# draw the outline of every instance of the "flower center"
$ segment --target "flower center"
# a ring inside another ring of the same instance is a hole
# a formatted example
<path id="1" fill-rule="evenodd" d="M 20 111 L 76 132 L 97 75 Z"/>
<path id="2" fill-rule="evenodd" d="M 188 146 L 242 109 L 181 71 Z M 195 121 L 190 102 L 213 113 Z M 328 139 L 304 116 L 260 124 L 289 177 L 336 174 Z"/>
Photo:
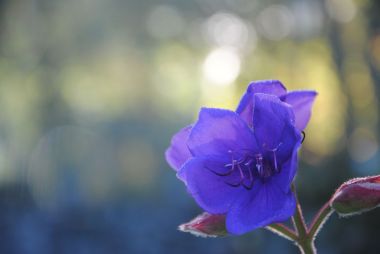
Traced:
<path id="1" fill-rule="evenodd" d="M 255 154 L 249 151 L 239 152 L 239 159 L 235 159 L 236 153 L 232 151 L 228 151 L 231 155 L 231 163 L 225 164 L 224 166 L 227 171 L 219 172 L 209 169 L 214 173 L 219 176 L 228 177 L 225 181 L 226 184 L 230 186 L 235 187 L 243 186 L 245 189 L 250 190 L 252 189 L 255 181 L 260 180 L 264 182 L 269 178 L 275 174 L 280 173 L 281 167 L 278 162 L 278 159 L 276 153 L 280 145 L 275 149 L 268 150 L 262 153 Z"/>

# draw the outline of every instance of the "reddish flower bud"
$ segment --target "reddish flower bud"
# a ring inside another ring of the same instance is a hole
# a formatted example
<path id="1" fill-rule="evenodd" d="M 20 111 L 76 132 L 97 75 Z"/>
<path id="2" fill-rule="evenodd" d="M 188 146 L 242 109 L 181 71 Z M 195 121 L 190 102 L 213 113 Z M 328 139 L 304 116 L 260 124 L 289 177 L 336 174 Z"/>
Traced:
<path id="1" fill-rule="evenodd" d="M 330 202 L 331 207 L 341 216 L 349 216 L 359 214 L 366 211 L 373 209 L 380 205 L 380 176 L 372 176 L 370 177 L 356 178 L 348 181 L 341 185 L 332 198 Z"/>
<path id="2" fill-rule="evenodd" d="M 225 215 L 214 215 L 204 212 L 189 222 L 184 224 L 180 225 L 178 229 L 184 232 L 188 232 L 197 236 L 208 237 L 216 237 L 225 236 L 228 234 L 226 230 L 225 223 Z"/>

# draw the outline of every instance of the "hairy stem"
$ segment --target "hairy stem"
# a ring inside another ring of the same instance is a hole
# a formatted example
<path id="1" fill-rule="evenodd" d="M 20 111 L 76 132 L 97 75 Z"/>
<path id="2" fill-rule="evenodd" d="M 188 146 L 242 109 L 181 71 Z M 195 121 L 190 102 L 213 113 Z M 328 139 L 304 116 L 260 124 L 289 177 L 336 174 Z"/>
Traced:
<path id="1" fill-rule="evenodd" d="M 292 189 L 296 198 L 296 210 L 295 214 L 292 218 L 293 224 L 298 233 L 298 237 L 301 238 L 305 237 L 307 234 L 307 227 L 303 216 L 302 209 L 297 196 L 295 186 L 296 185 L 292 184 Z"/>
<path id="2" fill-rule="evenodd" d="M 266 229 L 267 229 L 289 240 L 294 242 L 299 248 L 302 254 L 316 254 L 317 252 L 314 243 L 315 238 L 318 233 L 323 225 L 329 217 L 333 212 L 332 208 L 330 206 L 330 201 L 326 202 L 322 208 L 318 212 L 314 217 L 309 227 L 306 225 L 300 203 L 297 196 L 296 189 L 294 183 L 292 185 L 292 190 L 296 198 L 296 210 L 294 215 L 292 218 L 293 225 L 295 230 L 293 230 L 284 225 L 280 223 L 267 226 Z"/>
<path id="3" fill-rule="evenodd" d="M 266 227 L 266 229 L 283 237 L 291 241 L 296 241 L 297 239 L 297 234 L 291 229 L 290 229 L 286 226 L 280 223 L 276 223 L 278 224 L 273 224 Z"/>
<path id="4" fill-rule="evenodd" d="M 315 237 L 316 236 L 323 225 L 327 220 L 329 217 L 333 212 L 332 208 L 330 206 L 330 202 L 326 202 L 324 206 L 320 209 L 313 219 L 309 227 L 308 231 L 308 235 Z"/>
<path id="5" fill-rule="evenodd" d="M 302 242 L 299 241 L 297 242 L 296 243 L 299 248 L 301 253 L 304 254 L 316 254 L 317 252 L 314 245 L 314 241 L 312 240 L 306 240 Z"/>
<path id="6" fill-rule="evenodd" d="M 296 230 L 297 230 L 298 236 L 300 238 L 305 237 L 307 234 L 307 227 L 305 223 L 301 207 L 297 199 L 296 211 L 295 215 L 292 218 L 293 224 Z"/>
<path id="7" fill-rule="evenodd" d="M 293 224 L 295 228 L 297 231 L 297 237 L 296 241 L 295 241 L 301 252 L 301 253 L 306 254 L 316 254 L 316 250 L 314 246 L 314 236 L 309 234 L 309 230 L 307 228 L 303 215 L 300 203 L 299 202 L 296 192 L 295 186 L 296 185 L 292 184 L 292 189 L 296 198 L 296 210 L 295 214 L 292 218 Z"/>

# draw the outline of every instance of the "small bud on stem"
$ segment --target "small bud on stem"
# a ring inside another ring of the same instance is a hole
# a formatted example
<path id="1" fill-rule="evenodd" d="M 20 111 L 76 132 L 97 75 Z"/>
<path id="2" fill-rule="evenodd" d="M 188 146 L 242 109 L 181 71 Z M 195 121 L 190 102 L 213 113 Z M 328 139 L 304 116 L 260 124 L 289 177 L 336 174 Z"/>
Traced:
<path id="1" fill-rule="evenodd" d="M 330 202 L 331 207 L 341 216 L 345 217 L 354 215 L 359 214 L 366 211 L 374 209 L 380 205 L 380 176 L 372 176 L 370 177 L 356 178 L 348 181 L 341 185 L 335 193 L 332 198 Z"/>
<path id="2" fill-rule="evenodd" d="M 216 237 L 225 236 L 228 234 L 226 230 L 225 223 L 225 215 L 214 215 L 204 212 L 189 222 L 183 224 L 178 227 L 179 231 L 188 232 L 197 236 L 208 237 Z"/>

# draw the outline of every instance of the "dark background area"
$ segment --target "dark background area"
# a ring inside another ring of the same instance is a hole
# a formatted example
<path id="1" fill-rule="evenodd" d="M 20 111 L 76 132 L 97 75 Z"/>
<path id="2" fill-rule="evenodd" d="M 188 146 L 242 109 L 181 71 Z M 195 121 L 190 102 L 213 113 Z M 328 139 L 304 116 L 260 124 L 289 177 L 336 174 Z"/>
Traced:
<path id="1" fill-rule="evenodd" d="M 178 225 L 191 219 L 201 212 L 165 161 L 164 154 L 172 135 L 182 127 L 194 121 L 201 106 L 235 108 L 249 81 L 263 79 L 279 79 L 290 89 L 313 89 L 319 92 L 310 124 L 307 128 L 296 182 L 301 202 L 308 220 L 343 181 L 353 177 L 380 174 L 379 134 L 380 58 L 380 2 L 376 0 L 298 0 L 276 1 L 242 0 L 179 0 L 175 1 L 129 0 L 64 0 L 0 0 L 0 253 L 12 254 L 79 253 L 294 253 L 298 251 L 295 246 L 263 229 L 242 236 L 217 239 L 203 239 L 177 231 Z M 342 220 L 333 214 L 316 241 L 320 253 L 377 253 L 380 230 L 379 209 L 362 215 Z"/>

